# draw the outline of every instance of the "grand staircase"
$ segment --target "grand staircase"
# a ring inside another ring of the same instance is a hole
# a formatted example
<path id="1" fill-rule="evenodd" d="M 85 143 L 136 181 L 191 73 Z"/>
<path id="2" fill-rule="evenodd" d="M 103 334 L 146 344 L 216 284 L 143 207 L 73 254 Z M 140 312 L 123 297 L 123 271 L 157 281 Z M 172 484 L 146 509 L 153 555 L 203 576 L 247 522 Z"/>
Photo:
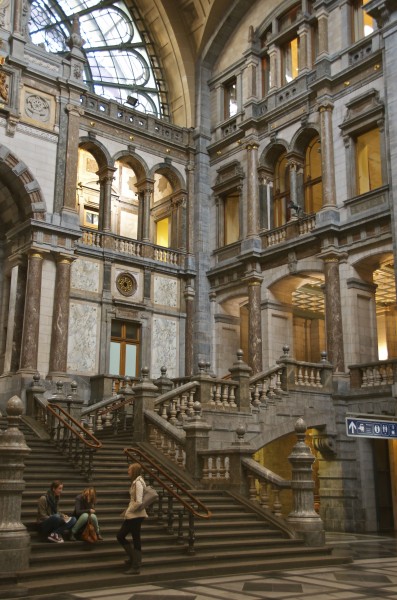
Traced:
<path id="1" fill-rule="evenodd" d="M 17 574 L 14 583 L 19 597 L 29 598 L 62 589 L 63 581 L 68 591 L 117 586 L 129 583 L 149 582 L 238 573 L 322 565 L 339 564 L 347 561 L 333 555 L 332 548 L 306 548 L 300 540 L 290 538 L 267 520 L 264 512 L 254 507 L 246 500 L 226 492 L 195 490 L 191 492 L 208 507 L 212 514 L 211 519 L 195 519 L 195 555 L 187 552 L 187 528 L 184 540 L 178 540 L 176 535 L 169 532 L 166 514 L 162 520 L 155 514 L 146 519 L 142 527 L 143 550 L 143 565 L 140 575 L 124 575 L 126 556 L 116 540 L 116 534 L 121 523 L 121 512 L 128 502 L 127 458 L 122 450 L 131 445 L 127 437 L 103 437 L 103 446 L 95 455 L 93 484 L 97 491 L 97 513 L 104 541 L 94 544 L 66 541 L 61 545 L 39 540 L 35 525 L 38 497 L 47 490 L 52 479 L 61 479 L 64 483 L 64 489 L 60 502 L 60 511 L 72 513 L 75 496 L 89 484 L 77 473 L 45 436 L 41 438 L 24 422 L 21 428 L 32 451 L 27 459 L 24 477 L 26 485 L 22 501 L 22 521 L 31 533 L 31 552 L 30 569 Z M 190 482 L 189 476 L 180 474 L 181 480 L 185 486 Z M 162 468 L 167 469 L 166 459 Z"/>

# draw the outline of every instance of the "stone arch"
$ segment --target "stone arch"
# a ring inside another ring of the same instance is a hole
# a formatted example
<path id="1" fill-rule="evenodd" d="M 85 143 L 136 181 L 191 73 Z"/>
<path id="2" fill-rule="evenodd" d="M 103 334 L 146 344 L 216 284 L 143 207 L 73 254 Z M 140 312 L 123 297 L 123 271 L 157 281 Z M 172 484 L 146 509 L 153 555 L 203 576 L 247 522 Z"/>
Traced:
<path id="1" fill-rule="evenodd" d="M 279 139 L 278 140 L 271 142 L 263 151 L 260 157 L 259 162 L 259 167 L 268 171 L 273 171 L 276 162 L 280 155 L 284 152 L 288 152 L 289 148 L 288 144 L 285 140 Z"/>
<path id="2" fill-rule="evenodd" d="M 150 171 L 149 177 L 153 179 L 156 172 L 166 177 L 170 182 L 172 186 L 174 193 L 183 191 L 187 188 L 185 182 L 180 173 L 176 168 L 169 164 L 165 163 L 160 163 L 153 166 Z"/>
<path id="3" fill-rule="evenodd" d="M 124 150 L 117 153 L 113 156 L 113 164 L 115 165 L 117 161 L 121 161 L 125 162 L 128 166 L 132 168 L 136 175 L 137 179 L 138 185 L 142 183 L 146 179 L 148 175 L 149 169 L 145 161 L 134 153 L 132 153 L 127 150 Z"/>
<path id="4" fill-rule="evenodd" d="M 0 144 L 0 210 L 2 222 L 2 226 L 6 229 L 10 228 L 30 218 L 41 220 L 45 220 L 46 206 L 40 186 L 36 179 L 26 164 L 22 161 L 4 145 Z"/>
<path id="5" fill-rule="evenodd" d="M 306 149 L 308 145 L 315 136 L 320 136 L 320 132 L 318 126 L 311 124 L 309 126 L 303 127 L 296 132 L 293 137 L 291 141 L 290 146 L 291 150 L 303 156 Z"/>
<path id="6" fill-rule="evenodd" d="M 93 155 L 98 164 L 98 168 L 105 167 L 110 167 L 114 165 L 113 160 L 106 147 L 102 143 L 97 140 L 90 137 L 84 137 L 80 138 L 79 147 L 85 150 Z"/>

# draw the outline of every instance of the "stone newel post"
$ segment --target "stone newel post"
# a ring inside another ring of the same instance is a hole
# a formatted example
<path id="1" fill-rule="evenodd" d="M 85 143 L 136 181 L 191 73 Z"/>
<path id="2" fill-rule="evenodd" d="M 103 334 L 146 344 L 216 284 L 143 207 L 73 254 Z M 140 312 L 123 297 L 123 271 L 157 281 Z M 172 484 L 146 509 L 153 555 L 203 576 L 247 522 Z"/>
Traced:
<path id="1" fill-rule="evenodd" d="M 24 464 L 24 459 L 31 451 L 27 445 L 23 434 L 18 427 L 19 418 L 23 411 L 23 405 L 21 400 L 18 396 L 14 396 L 7 402 L 8 427 L 0 436 L 0 574 L 10 574 L 14 572 L 28 569 L 29 565 L 30 545 L 30 536 L 21 521 L 21 509 L 22 493 L 25 487 L 23 478 Z"/>
<path id="2" fill-rule="evenodd" d="M 299 418 L 295 425 L 295 429 L 298 440 L 288 458 L 292 466 L 292 487 L 294 510 L 288 515 L 287 520 L 294 528 L 300 537 L 304 539 L 307 546 L 323 546 L 325 543 L 325 536 L 323 524 L 321 519 L 314 509 L 314 483 L 312 475 L 312 466 L 315 459 L 309 447 L 305 442 L 306 425 L 303 419 Z"/>
<path id="3" fill-rule="evenodd" d="M 156 397 L 159 395 L 159 390 L 157 386 L 153 384 L 149 377 L 149 369 L 145 366 L 141 371 L 141 380 L 134 388 L 135 397 L 134 401 L 133 420 L 133 427 L 132 442 L 139 442 L 146 441 L 146 437 L 144 413 L 145 408 L 150 410 L 154 410 Z"/>

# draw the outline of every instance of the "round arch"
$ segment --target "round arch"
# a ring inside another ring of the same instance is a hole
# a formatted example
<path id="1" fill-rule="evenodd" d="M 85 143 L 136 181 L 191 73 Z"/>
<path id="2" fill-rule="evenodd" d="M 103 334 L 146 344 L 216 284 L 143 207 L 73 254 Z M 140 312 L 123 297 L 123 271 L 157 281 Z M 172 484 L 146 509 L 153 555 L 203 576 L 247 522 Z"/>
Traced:
<path id="1" fill-rule="evenodd" d="M 89 137 L 80 138 L 79 148 L 83 149 L 90 153 L 95 159 L 97 163 L 99 168 L 106 167 L 112 167 L 114 163 L 112 158 L 106 147 L 100 142 Z"/>

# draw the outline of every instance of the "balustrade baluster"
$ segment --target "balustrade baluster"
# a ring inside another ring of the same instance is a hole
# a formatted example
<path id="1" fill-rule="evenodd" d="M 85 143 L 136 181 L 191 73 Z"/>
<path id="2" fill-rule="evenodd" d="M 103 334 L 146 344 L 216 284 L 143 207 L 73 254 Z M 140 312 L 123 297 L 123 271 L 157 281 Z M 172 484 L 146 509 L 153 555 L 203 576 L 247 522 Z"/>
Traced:
<path id="1" fill-rule="evenodd" d="M 229 400 L 228 395 L 229 391 L 229 387 L 227 384 L 223 384 L 223 386 L 221 386 L 222 392 L 221 399 L 222 397 L 222 405 L 225 410 L 228 408 L 229 404 Z"/>
<path id="2" fill-rule="evenodd" d="M 249 489 L 248 493 L 250 501 L 256 502 L 257 500 L 257 496 L 256 481 L 254 476 L 249 474 L 248 478 L 249 482 Z"/>
<path id="3" fill-rule="evenodd" d="M 237 406 L 237 405 L 235 401 L 235 390 L 236 386 L 230 386 L 230 398 L 229 396 L 230 403 L 230 407 L 232 408 L 236 408 Z"/>
<path id="4" fill-rule="evenodd" d="M 260 485 L 259 500 L 260 504 L 263 508 L 268 509 L 270 508 L 269 501 L 269 499 L 268 486 L 266 482 L 261 483 L 260 481 Z"/>
<path id="5" fill-rule="evenodd" d="M 368 387 L 367 371 L 366 368 L 362 368 L 364 369 L 360 369 L 362 376 L 362 380 L 361 387 Z"/>
<path id="6" fill-rule="evenodd" d="M 273 487 L 272 491 L 273 491 L 274 498 L 273 505 L 273 513 L 278 517 L 282 517 L 282 511 L 281 513 L 282 505 L 280 501 L 280 490 L 277 488 Z"/>
<path id="7" fill-rule="evenodd" d="M 215 401 L 215 405 L 218 410 L 221 406 L 222 408 L 221 393 L 221 384 L 217 384 L 216 386 Z"/>
<path id="8" fill-rule="evenodd" d="M 298 366 L 298 370 L 297 383 L 298 385 L 302 385 L 303 384 L 303 380 L 302 367 L 300 366 Z"/>

